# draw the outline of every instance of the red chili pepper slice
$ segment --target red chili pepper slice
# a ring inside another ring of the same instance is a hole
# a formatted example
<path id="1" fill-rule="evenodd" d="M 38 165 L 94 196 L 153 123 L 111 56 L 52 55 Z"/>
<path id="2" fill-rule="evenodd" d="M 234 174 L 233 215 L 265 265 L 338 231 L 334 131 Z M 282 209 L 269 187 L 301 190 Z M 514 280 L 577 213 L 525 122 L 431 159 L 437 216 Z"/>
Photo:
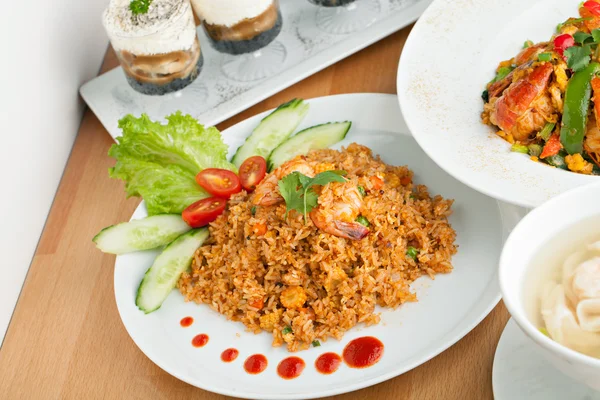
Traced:
<path id="1" fill-rule="evenodd" d="M 549 139 L 546 143 L 540 156 L 541 159 L 552 156 L 558 154 L 561 149 L 562 149 L 562 145 L 560 141 L 560 136 L 555 133 Z"/>

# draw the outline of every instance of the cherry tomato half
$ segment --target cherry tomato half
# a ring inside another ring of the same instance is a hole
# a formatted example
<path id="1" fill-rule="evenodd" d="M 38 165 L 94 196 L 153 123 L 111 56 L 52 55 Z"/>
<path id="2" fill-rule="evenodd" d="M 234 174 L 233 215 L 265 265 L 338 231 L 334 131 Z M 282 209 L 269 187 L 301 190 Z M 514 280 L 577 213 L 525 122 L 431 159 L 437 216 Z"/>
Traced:
<path id="1" fill-rule="evenodd" d="M 563 55 L 563 54 L 566 49 L 575 45 L 574 37 L 568 34 L 561 34 L 554 39 L 554 45 L 557 52 L 561 55 Z"/>
<path id="2" fill-rule="evenodd" d="M 254 156 L 245 160 L 240 167 L 239 172 L 240 179 L 242 187 L 249 192 L 253 191 L 256 187 L 264 178 L 266 174 L 267 169 L 267 165 L 265 159 L 260 156 Z"/>
<path id="3" fill-rule="evenodd" d="M 193 228 L 203 227 L 216 219 L 225 209 L 227 200 L 225 199 L 215 197 L 211 197 L 197 201 L 186 208 L 182 213 L 182 217 L 185 222 Z"/>
<path id="4" fill-rule="evenodd" d="M 583 7 L 584 7 L 589 10 L 592 15 L 596 16 L 600 16 L 600 3 L 599 3 L 595 1 L 587 1 L 583 3 Z"/>
<path id="5" fill-rule="evenodd" d="M 196 175 L 196 182 L 209 193 L 217 197 L 228 198 L 233 194 L 240 192 L 242 188 L 239 177 L 233 172 L 228 170 L 215 168 L 207 168 Z"/>

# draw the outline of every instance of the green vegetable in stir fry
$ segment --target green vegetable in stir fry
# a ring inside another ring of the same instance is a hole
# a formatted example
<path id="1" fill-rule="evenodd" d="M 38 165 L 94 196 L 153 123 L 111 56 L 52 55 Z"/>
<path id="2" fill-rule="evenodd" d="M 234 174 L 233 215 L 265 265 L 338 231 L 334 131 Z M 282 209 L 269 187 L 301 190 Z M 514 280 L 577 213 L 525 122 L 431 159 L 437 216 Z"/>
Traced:
<path id="1" fill-rule="evenodd" d="M 572 154 L 581 153 L 583 149 L 583 142 L 586 132 L 587 127 L 588 111 L 590 106 L 591 92 L 591 80 L 600 70 L 600 63 L 591 63 L 586 68 L 575 73 L 569 81 L 565 94 L 564 107 L 560 140 L 567 153 Z"/>

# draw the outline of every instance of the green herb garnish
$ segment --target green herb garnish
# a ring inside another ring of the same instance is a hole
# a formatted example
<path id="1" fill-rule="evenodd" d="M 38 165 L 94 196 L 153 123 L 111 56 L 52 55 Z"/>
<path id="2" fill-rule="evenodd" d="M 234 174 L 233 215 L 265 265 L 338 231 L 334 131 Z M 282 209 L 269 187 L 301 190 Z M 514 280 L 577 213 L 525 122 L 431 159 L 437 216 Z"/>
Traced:
<path id="1" fill-rule="evenodd" d="M 511 146 L 511 151 L 525 154 L 528 154 L 529 150 L 527 146 L 516 143 Z"/>
<path id="2" fill-rule="evenodd" d="M 419 250 L 412 246 L 410 246 L 407 248 L 406 255 L 416 261 L 417 259 L 417 255 L 419 254 Z"/>
<path id="3" fill-rule="evenodd" d="M 364 187 L 360 186 L 357 187 L 359 188 L 357 188 L 362 197 L 365 197 L 366 196 L 366 192 Z"/>
<path id="4" fill-rule="evenodd" d="M 497 73 L 493 81 L 491 82 L 496 82 L 501 80 L 503 79 L 513 71 L 515 69 L 512 67 L 502 67 L 497 70 Z"/>
<path id="5" fill-rule="evenodd" d="M 530 40 L 526 40 L 528 41 L 525 41 L 523 45 L 523 49 L 529 48 L 530 47 L 534 45 L 534 43 Z"/>
<path id="6" fill-rule="evenodd" d="M 563 26 L 570 24 L 575 24 L 581 22 L 582 22 L 593 19 L 591 17 L 587 17 L 585 18 L 571 18 L 557 25 L 556 30 L 559 31 L 561 30 Z"/>
<path id="7" fill-rule="evenodd" d="M 538 157 L 541 155 L 542 151 L 543 150 L 541 145 L 537 144 L 530 144 L 528 147 L 528 152 L 530 156 L 533 156 Z"/>
<path id="8" fill-rule="evenodd" d="M 315 347 L 320 347 L 321 345 L 320 341 L 318 340 L 313 340 L 312 342 L 312 346 Z"/>
<path id="9" fill-rule="evenodd" d="M 311 187 L 319 185 L 323 186 L 331 182 L 346 182 L 343 176 L 347 173 L 344 171 L 333 171 L 327 171 L 317 174 L 313 179 L 307 176 L 298 172 L 294 172 L 281 179 L 278 183 L 280 192 L 286 203 L 286 215 L 291 210 L 295 210 L 303 214 L 306 223 L 308 213 L 318 205 L 318 196 Z"/>
<path id="10" fill-rule="evenodd" d="M 600 43 L 600 29 L 595 29 L 591 32 L 593 39 L 593 41 L 596 43 Z"/>
<path id="11" fill-rule="evenodd" d="M 539 138 L 540 137 L 545 141 L 547 141 L 550 137 L 555 127 L 555 124 L 553 123 L 546 123 L 546 124 L 542 130 L 538 133 Z"/>
<path id="12" fill-rule="evenodd" d="M 282 329 L 282 335 L 286 335 L 292 333 L 293 333 L 293 331 L 290 325 L 287 326 Z"/>
<path id="13" fill-rule="evenodd" d="M 256 206 L 253 206 L 251 209 L 251 214 L 253 217 L 256 213 L 256 209 L 257 210 Z"/>
<path id="14" fill-rule="evenodd" d="M 567 59 L 567 66 L 575 72 L 582 70 L 589 65 L 590 61 L 591 50 L 589 45 L 585 45 L 581 47 L 577 46 L 573 46 L 568 48 L 564 51 L 564 54 Z"/>
<path id="15" fill-rule="evenodd" d="M 540 53 L 538 56 L 538 60 L 540 61 L 544 61 L 548 62 L 552 60 L 552 54 L 548 53 Z"/>
<path id="16" fill-rule="evenodd" d="M 364 216 L 360 215 L 356 218 L 356 220 L 355 221 L 360 224 L 366 227 L 369 227 L 370 225 L 369 221 Z"/>
<path id="17" fill-rule="evenodd" d="M 577 31 L 573 36 L 574 40 L 578 43 L 583 44 L 587 41 L 591 39 L 593 40 L 593 36 L 584 32 L 580 31 Z"/>
<path id="18" fill-rule="evenodd" d="M 129 7 L 132 12 L 134 15 L 147 13 L 151 2 L 153 1 L 151 0 L 132 0 L 130 3 Z"/>

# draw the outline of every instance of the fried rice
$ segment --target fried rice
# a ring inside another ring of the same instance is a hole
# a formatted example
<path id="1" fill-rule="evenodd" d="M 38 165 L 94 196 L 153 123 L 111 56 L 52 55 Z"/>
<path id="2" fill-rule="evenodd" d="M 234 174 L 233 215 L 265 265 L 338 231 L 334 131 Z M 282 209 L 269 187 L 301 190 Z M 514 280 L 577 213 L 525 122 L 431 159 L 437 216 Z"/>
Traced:
<path id="1" fill-rule="evenodd" d="M 412 184 L 412 173 L 407 167 L 386 165 L 366 147 L 352 143 L 347 149 L 311 151 L 306 160 L 328 165 L 347 172 L 346 177 L 366 190 L 361 213 L 370 223 L 370 232 L 363 240 L 351 240 L 329 234 L 318 229 L 310 219 L 293 210 L 286 215 L 286 204 L 254 207 L 250 195 L 242 192 L 229 199 L 227 210 L 209 226 L 210 238 L 196 253 L 190 271 L 183 274 L 177 286 L 188 302 L 205 303 L 231 320 L 240 321 L 253 333 L 267 331 L 273 335 L 273 346 L 287 345 L 289 351 L 305 350 L 316 340 L 341 339 L 345 331 L 360 323 L 368 325 L 377 324 L 381 318 L 375 306 L 395 308 L 407 301 L 416 301 L 416 295 L 409 290 L 411 282 L 423 275 L 452 272 L 451 256 L 456 253 L 455 234 L 447 219 L 451 212 L 452 201 L 438 196 L 430 197 L 426 186 Z M 372 176 L 383 177 L 384 185 L 378 189 L 374 183 Z M 411 246 L 419 250 L 414 260 L 407 252 Z M 318 204 L 328 200 L 321 195 Z"/>

